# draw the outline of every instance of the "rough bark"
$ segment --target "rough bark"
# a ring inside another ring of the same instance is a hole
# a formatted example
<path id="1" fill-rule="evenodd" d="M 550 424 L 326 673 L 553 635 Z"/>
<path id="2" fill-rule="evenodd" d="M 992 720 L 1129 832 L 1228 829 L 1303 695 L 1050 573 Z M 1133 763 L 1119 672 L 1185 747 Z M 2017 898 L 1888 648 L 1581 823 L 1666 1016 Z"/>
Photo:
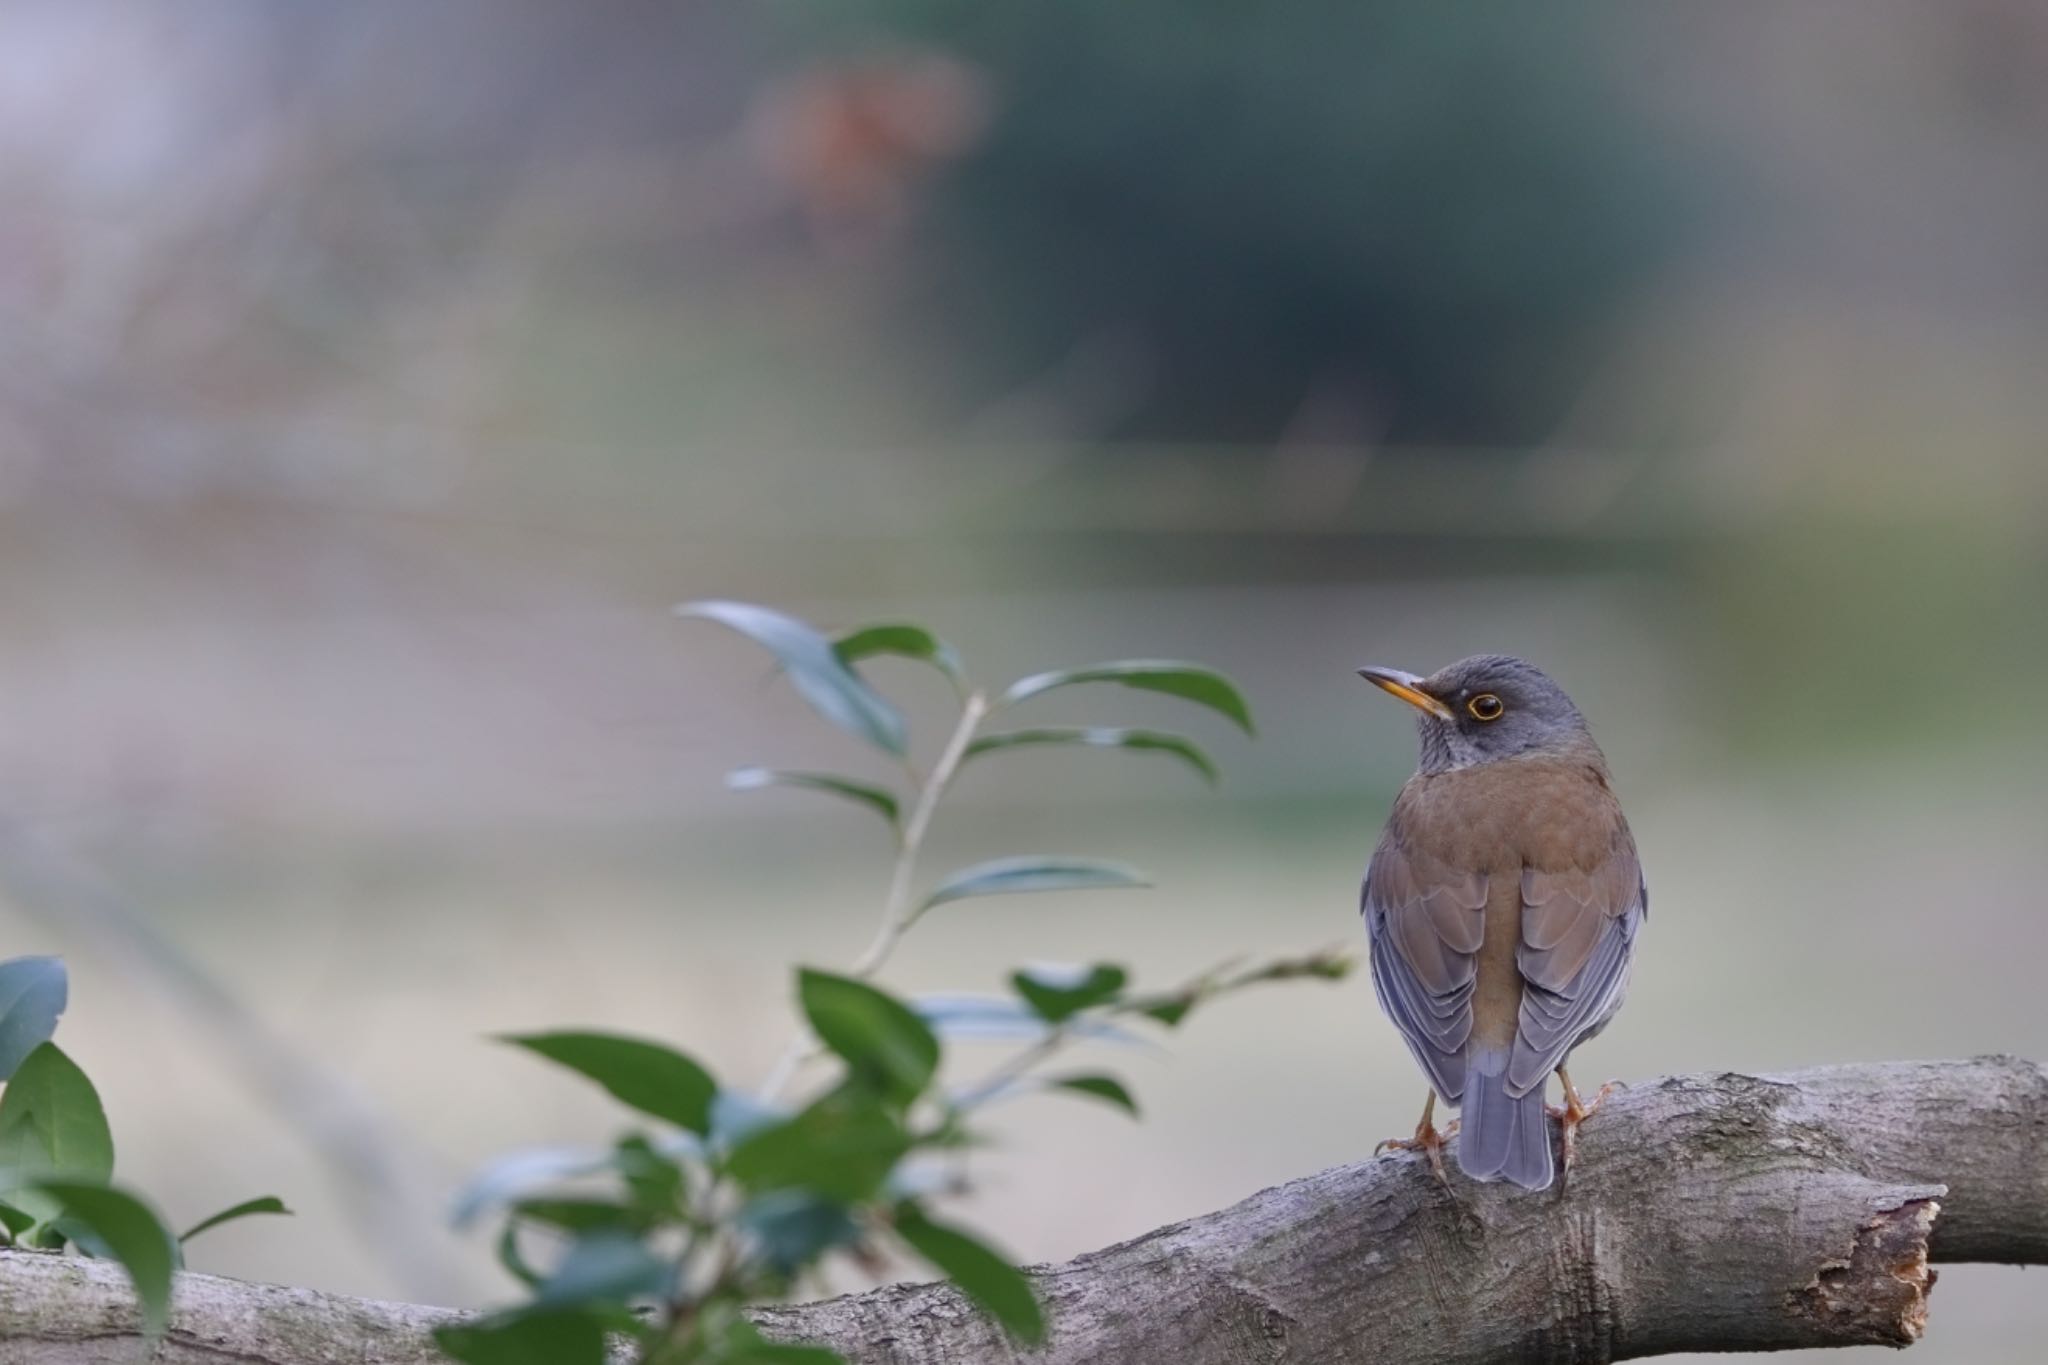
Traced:
<path id="1" fill-rule="evenodd" d="M 1292 1361 L 1465 1365 L 1506 1361 L 1605 1361 L 1674 1352 L 1914 1342 L 1924 1329 L 1934 1262 L 2048 1263 L 2048 1072 L 2012 1057 L 1969 1061 L 1842 1066 L 1773 1077 L 1726 1074 L 1668 1078 L 1615 1094 L 1587 1125 L 1569 1187 L 1540 1194 L 1432 1178 L 1420 1157 L 1405 1154 L 1334 1169 L 1259 1193 L 1237 1205 L 1035 1273 L 1055 1328 L 1040 1352 L 1019 1353 L 945 1285 L 902 1285 L 758 1314 L 771 1335 L 832 1345 L 857 1362 L 1172 1362 L 1183 1365 Z M 181 1280 L 172 1333 L 157 1359 L 170 1365 L 240 1361 L 268 1365 L 410 1365 L 435 1359 L 424 1332 L 449 1312 L 187 1275 Z M 0 1365 L 77 1365 L 136 1359 L 132 1307 L 119 1272 L 105 1265 L 26 1253 L 0 1254 Z"/>

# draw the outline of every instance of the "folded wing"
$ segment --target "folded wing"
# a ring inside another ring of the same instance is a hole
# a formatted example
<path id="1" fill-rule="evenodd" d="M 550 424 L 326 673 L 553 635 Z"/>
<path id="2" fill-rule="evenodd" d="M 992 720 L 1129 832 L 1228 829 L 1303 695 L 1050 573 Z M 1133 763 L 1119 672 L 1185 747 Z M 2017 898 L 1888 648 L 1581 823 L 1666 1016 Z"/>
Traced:
<path id="1" fill-rule="evenodd" d="M 1398 806 L 1368 867 L 1361 907 L 1368 928 L 1372 974 L 1380 1005 L 1397 1027 L 1438 1092 L 1451 1102 L 1461 1098 L 1465 1081 L 1464 1046 L 1472 1030 L 1472 1003 L 1487 895 L 1487 875 L 1453 868 L 1406 844 Z"/>
<path id="2" fill-rule="evenodd" d="M 1640 925 L 1647 913 L 1647 895 L 1634 842 L 1616 809 L 1605 854 L 1591 865 L 1545 870 L 1527 866 L 1522 873 L 1522 926 L 1516 961 L 1524 981 L 1517 1032 L 1507 1075 L 1509 1093 L 1519 1095 L 1542 1085 L 1578 1043 L 1598 1030 L 1621 1005 Z"/>

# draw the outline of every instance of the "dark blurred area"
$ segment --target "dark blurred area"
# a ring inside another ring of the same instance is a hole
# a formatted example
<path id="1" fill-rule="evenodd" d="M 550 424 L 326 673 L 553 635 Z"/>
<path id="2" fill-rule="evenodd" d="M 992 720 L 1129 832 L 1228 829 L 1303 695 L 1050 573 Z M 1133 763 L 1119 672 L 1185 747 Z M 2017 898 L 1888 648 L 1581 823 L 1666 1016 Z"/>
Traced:
<path id="1" fill-rule="evenodd" d="M 901 963 L 903 987 L 984 987 L 1020 960 L 1113 957 L 1163 979 L 1235 950 L 1306 948 L 1355 936 L 1355 882 L 1413 739 L 1351 676 L 1367 660 L 1425 670 L 1480 649 L 1523 653 L 1558 675 L 1591 716 L 1621 778 L 1659 905 L 1631 1007 L 1588 1065 L 1620 1076 L 2048 1047 L 2024 966 L 2048 948 L 2030 856 L 2048 808 L 2031 683 L 2048 665 L 2048 176 L 2048 9 L 2017 0 L 1559 4 L 1494 11 L 1426 4 L 763 5 L 5 0 L 0 34 L 0 819 L 102 870 L 278 1037 L 342 1072 L 447 1181 L 506 1145 L 600 1134 L 609 1119 L 480 1041 L 522 1025 L 629 1027 L 688 1041 L 730 1076 L 759 1074 L 782 1042 L 790 961 L 842 962 L 860 945 L 886 873 L 880 850 L 795 795 L 727 796 L 726 766 L 862 764 L 734 642 L 676 624 L 669 603 L 713 594 L 769 602 L 828 624 L 912 616 L 954 639 L 983 680 L 1116 655 L 1190 656 L 1238 676 L 1260 712 L 1256 746 L 1212 733 L 1228 779 L 1213 799 L 1106 756 L 1031 757 L 965 784 L 937 857 L 1064 850 L 1145 860 L 1166 887 L 1142 908 L 1085 897 L 932 931 Z M 1137 1078 L 1150 1124 L 1025 1112 L 974 1215 L 1029 1257 L 1066 1255 L 1365 1151 L 1412 1120 L 1414 1076 L 1365 989 L 1249 1003 Z M 80 980 L 65 1028 L 108 1096 L 126 1170 L 219 1204 L 259 1173 L 306 1212 L 297 1224 L 222 1233 L 209 1268 L 382 1294 L 427 1292 L 335 1228 L 351 1195 L 172 1004 L 40 908 L 0 902 L 0 952 L 65 951 Z M 2031 1361 L 2042 1323 L 2008 1278 L 1945 1273 L 1926 1359 Z M 944 698 L 881 664 L 929 746 Z M 488 1300 L 484 1250 L 449 1236 L 440 1253 Z M 1149 720 L 1144 698 L 1094 697 L 1075 716 Z"/>
<path id="2" fill-rule="evenodd" d="M 1625 84 L 1631 22 L 1611 27 L 1598 10 L 1572 4 L 1488 17 L 1420 4 L 1361 6 L 1327 2 L 1263 12 L 1228 6 L 1062 4 L 1025 11 L 922 6 L 891 33 L 938 43 L 987 71 L 1003 112 L 974 156 L 936 187 L 923 240 L 936 264 L 918 283 L 951 329 L 970 338 L 974 391 L 991 397 L 1091 346 L 1127 350 L 1123 412 L 1101 414 L 1101 435 L 1199 442 L 1269 442 L 1288 432 L 1310 439 L 1507 445 L 1541 439 L 1558 424 L 1614 339 L 1626 305 L 1686 248 L 1686 203 L 1709 205 L 1710 161 Z"/>

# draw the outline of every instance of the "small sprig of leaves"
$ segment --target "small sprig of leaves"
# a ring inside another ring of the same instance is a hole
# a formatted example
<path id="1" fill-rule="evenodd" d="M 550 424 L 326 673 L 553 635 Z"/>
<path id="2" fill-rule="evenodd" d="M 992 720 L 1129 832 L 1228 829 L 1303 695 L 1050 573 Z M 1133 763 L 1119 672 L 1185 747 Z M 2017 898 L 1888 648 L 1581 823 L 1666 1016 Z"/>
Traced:
<path id="1" fill-rule="evenodd" d="M 799 694 L 824 718 L 882 751 L 902 774 L 895 782 L 823 772 L 745 768 L 727 777 L 736 790 L 783 786 L 841 798 L 884 819 L 897 851 L 872 942 L 845 973 L 799 968 L 794 993 L 804 1028 L 765 1083 L 751 1092 L 723 1086 L 697 1060 L 653 1040 L 582 1031 L 513 1036 L 505 1040 L 581 1075 L 636 1112 L 643 1124 L 606 1148 L 516 1152 L 484 1171 L 459 1200 L 459 1221 L 500 1214 L 499 1259 L 529 1292 L 521 1305 L 438 1333 L 443 1351 L 472 1365 L 600 1364 L 610 1339 L 624 1338 L 649 1365 L 749 1362 L 824 1365 L 839 1358 L 824 1348 L 765 1340 L 745 1315 L 746 1305 L 786 1297 L 834 1257 L 876 1274 L 894 1259 L 918 1260 L 946 1276 L 1022 1345 L 1041 1341 L 1048 1325 L 1028 1277 L 980 1237 L 945 1218 L 937 1206 L 963 1183 L 966 1154 L 985 1140 L 977 1118 L 996 1102 L 1033 1094 L 1071 1094 L 1137 1113 L 1136 1099 L 1116 1076 L 1053 1067 L 1076 1043 L 1136 1040 L 1134 1029 L 1177 1027 L 1196 1006 L 1258 982 L 1344 975 L 1349 961 L 1333 953 L 1248 967 L 1226 965 L 1166 992 L 1138 992 L 1120 965 L 1014 971 L 1005 993 L 898 998 L 873 983 L 904 934 L 929 912 L 961 901 L 1008 894 L 1147 886 L 1148 878 L 1124 864 L 1085 857 L 1006 857 L 922 878 L 919 859 L 939 803 L 966 762 L 1018 749 L 1063 746 L 1165 753 L 1214 783 L 1217 766 L 1191 737 L 1156 730 L 1108 727 L 989 728 L 1008 709 L 1070 684 L 1110 683 L 1181 698 L 1221 714 L 1250 734 L 1250 709 L 1228 678 L 1199 664 L 1133 659 L 1031 676 L 994 693 L 973 683 L 958 652 L 922 626 L 889 621 L 829 636 L 798 619 L 751 604 L 703 601 L 677 609 L 683 616 L 720 622 L 769 649 Z M 913 762 L 904 716 L 856 667 L 882 654 L 916 660 L 942 673 L 960 702 L 956 720 L 927 768 Z M 971 1082 L 941 1084 L 946 1043 L 966 1039 L 1013 1041 L 1017 1049 Z"/>
<path id="2" fill-rule="evenodd" d="M 290 1212 L 272 1195 L 251 1199 L 207 1217 L 176 1236 L 144 1196 L 113 1183 L 114 1145 L 99 1095 L 85 1072 L 51 1040 L 68 1000 L 68 973 L 57 957 L 26 957 L 0 962 L 0 1124 L 0 1245 L 53 1252 L 66 1251 L 117 1261 L 126 1270 L 137 1293 L 145 1336 L 154 1341 L 168 1324 L 174 1272 L 183 1266 L 183 1245 L 197 1235 L 243 1216 Z"/>

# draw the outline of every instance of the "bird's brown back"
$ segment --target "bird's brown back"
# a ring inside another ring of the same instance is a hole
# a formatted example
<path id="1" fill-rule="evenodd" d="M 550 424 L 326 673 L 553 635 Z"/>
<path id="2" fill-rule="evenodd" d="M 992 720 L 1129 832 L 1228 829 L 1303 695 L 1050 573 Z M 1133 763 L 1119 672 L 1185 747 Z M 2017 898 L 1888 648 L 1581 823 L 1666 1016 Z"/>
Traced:
<path id="1" fill-rule="evenodd" d="M 1485 877 L 1487 891 L 1472 1008 L 1474 1042 L 1505 1047 L 1514 1040 L 1525 980 L 1522 957 L 1550 937 L 1541 924 L 1525 924 L 1525 919 L 1565 912 L 1585 898 L 1548 902 L 1556 911 L 1527 903 L 1526 876 L 1582 885 L 1615 864 L 1616 845 L 1629 837 L 1601 755 L 1589 745 L 1584 752 L 1526 757 L 1415 776 L 1402 789 L 1389 820 L 1389 833 L 1408 848 L 1426 848 L 1445 869 Z M 1596 939 L 1595 915 L 1568 942 L 1558 941 L 1558 968 L 1568 977 L 1584 965 Z"/>

